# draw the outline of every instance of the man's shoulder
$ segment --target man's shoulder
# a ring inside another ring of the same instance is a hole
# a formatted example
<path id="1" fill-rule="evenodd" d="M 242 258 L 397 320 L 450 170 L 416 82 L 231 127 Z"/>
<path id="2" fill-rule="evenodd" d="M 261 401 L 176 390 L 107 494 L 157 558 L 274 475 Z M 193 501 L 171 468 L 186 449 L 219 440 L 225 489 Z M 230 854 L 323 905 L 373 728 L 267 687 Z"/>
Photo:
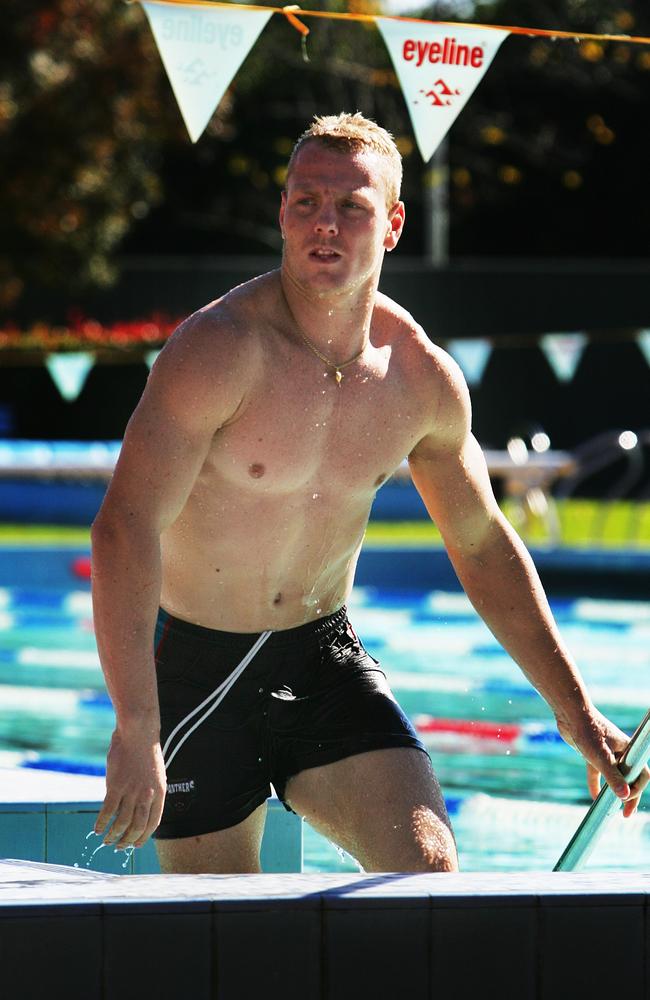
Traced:
<path id="1" fill-rule="evenodd" d="M 423 378 L 433 378 L 454 382 L 463 375 L 452 357 L 439 345 L 435 343 L 408 310 L 382 293 L 378 293 L 376 306 L 387 341 L 409 361 L 416 365 Z"/>
<path id="2" fill-rule="evenodd" d="M 249 337 L 259 329 L 263 317 L 266 313 L 278 283 L 277 272 L 272 271 L 244 282 L 193 312 L 178 328 L 177 333 L 180 337 L 196 337 L 219 338 L 226 347 L 230 341 Z"/>
<path id="3" fill-rule="evenodd" d="M 192 346 L 193 350 L 206 350 L 221 355 L 225 352 L 238 351 L 251 348 L 261 329 L 263 318 L 269 314 L 278 284 L 277 272 L 271 272 L 252 279 L 235 287 L 190 315 L 175 331 L 173 339 Z"/>

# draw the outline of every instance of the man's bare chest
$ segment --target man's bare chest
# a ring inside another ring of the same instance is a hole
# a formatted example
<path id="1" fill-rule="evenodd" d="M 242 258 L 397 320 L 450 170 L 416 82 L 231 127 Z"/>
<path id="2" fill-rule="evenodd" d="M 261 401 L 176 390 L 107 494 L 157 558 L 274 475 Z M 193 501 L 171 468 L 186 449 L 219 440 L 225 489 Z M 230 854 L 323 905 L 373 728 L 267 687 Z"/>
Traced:
<path id="1" fill-rule="evenodd" d="M 243 490 L 265 493 L 288 494 L 305 490 L 335 490 L 341 495 L 372 494 L 395 470 L 421 437 L 426 415 L 398 380 L 361 370 L 344 376 L 339 385 L 330 371 L 311 373 L 306 377 L 271 378 L 246 402 L 238 416 L 216 434 L 202 476 L 213 476 Z"/>

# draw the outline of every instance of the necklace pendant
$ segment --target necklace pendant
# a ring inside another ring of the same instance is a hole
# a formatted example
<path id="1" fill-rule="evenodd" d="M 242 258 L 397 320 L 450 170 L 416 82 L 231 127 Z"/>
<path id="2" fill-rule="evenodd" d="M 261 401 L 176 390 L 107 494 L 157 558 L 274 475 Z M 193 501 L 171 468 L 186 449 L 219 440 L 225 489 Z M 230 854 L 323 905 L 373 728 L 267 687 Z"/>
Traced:
<path id="1" fill-rule="evenodd" d="M 341 371 L 337 369 L 336 369 L 335 373 L 335 377 L 337 384 L 341 385 L 340 384 L 343 376 Z"/>

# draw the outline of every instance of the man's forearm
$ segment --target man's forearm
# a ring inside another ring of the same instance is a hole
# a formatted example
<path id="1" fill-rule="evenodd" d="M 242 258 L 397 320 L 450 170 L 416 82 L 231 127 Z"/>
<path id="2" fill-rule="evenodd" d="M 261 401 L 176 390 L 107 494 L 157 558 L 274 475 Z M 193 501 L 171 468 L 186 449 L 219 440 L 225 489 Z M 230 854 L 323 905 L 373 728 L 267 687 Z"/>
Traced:
<path id="1" fill-rule="evenodd" d="M 557 715 L 565 719 L 585 711 L 591 704 L 588 692 L 579 672 L 559 633 L 534 564 L 522 541 L 504 517 L 495 521 L 479 552 L 470 554 L 449 549 L 449 554 L 458 576 L 470 600 L 497 639 L 518 664 Z"/>
<path id="2" fill-rule="evenodd" d="M 141 726 L 154 733 L 159 730 L 159 714 L 153 651 L 155 622 L 160 599 L 161 577 L 160 542 L 158 536 L 150 530 L 133 525 L 123 527 L 100 517 L 92 528 L 92 581 L 94 621 L 99 654 L 107 685 L 116 713 L 118 727 Z"/>

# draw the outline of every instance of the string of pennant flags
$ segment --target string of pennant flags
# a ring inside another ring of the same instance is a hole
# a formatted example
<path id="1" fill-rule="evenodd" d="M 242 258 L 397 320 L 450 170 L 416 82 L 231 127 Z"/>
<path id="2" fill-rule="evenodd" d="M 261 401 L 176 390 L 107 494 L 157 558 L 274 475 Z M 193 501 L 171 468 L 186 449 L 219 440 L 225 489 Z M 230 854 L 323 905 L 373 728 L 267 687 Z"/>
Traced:
<path id="1" fill-rule="evenodd" d="M 586 347 L 591 339 L 600 340 L 600 336 L 592 338 L 587 332 L 550 333 L 525 339 L 529 346 L 537 343 L 559 382 L 567 385 L 572 381 Z M 441 345 L 448 351 L 460 366 L 470 388 L 476 388 L 480 386 L 487 364 L 495 348 L 515 346 L 512 338 L 478 338 L 450 339 L 441 341 Z M 51 353 L 46 358 L 45 363 L 50 375 L 61 395 L 66 401 L 73 401 L 80 395 L 88 375 L 97 360 L 93 351 L 75 351 L 62 353 Z M 616 337 L 617 342 L 623 339 L 635 341 L 650 367 L 650 329 L 643 329 Z M 151 368 L 161 349 L 153 349 L 145 352 L 144 357 L 147 366 Z"/>
<path id="2" fill-rule="evenodd" d="M 192 142 L 197 142 L 240 67 L 273 14 L 281 14 L 300 32 L 306 59 L 305 40 L 310 31 L 302 19 L 323 18 L 374 23 L 383 38 L 402 89 L 420 154 L 428 162 L 483 78 L 503 42 L 511 34 L 560 39 L 611 41 L 650 45 L 649 37 L 616 34 L 595 34 L 520 27 L 434 21 L 395 16 L 304 10 L 297 5 L 274 7 L 193 0 L 140 0 Z"/>
<path id="3" fill-rule="evenodd" d="M 192 143 L 197 142 L 239 69 L 272 16 L 278 14 L 286 18 L 300 34 L 306 58 L 305 40 L 310 31 L 303 19 L 320 18 L 374 23 L 384 40 L 405 98 L 419 152 L 427 163 L 484 77 L 504 40 L 510 35 L 650 45 L 650 38 L 620 34 L 596 34 L 510 26 L 484 25 L 356 13 L 303 10 L 297 5 L 270 7 L 210 0 L 128 0 L 142 5 Z M 538 343 L 559 382 L 570 384 L 590 337 L 587 333 L 549 333 L 527 339 L 527 344 Z M 91 350 L 47 354 L 45 365 L 63 398 L 71 402 L 78 397 L 97 358 Z M 459 364 L 471 388 L 480 386 L 491 353 L 501 345 L 501 338 L 449 339 L 442 344 Z M 630 331 L 626 339 L 633 337 L 650 366 L 650 330 Z M 160 351 L 148 350 L 144 359 L 150 368 Z M 512 346 L 512 337 L 502 343 Z"/>

